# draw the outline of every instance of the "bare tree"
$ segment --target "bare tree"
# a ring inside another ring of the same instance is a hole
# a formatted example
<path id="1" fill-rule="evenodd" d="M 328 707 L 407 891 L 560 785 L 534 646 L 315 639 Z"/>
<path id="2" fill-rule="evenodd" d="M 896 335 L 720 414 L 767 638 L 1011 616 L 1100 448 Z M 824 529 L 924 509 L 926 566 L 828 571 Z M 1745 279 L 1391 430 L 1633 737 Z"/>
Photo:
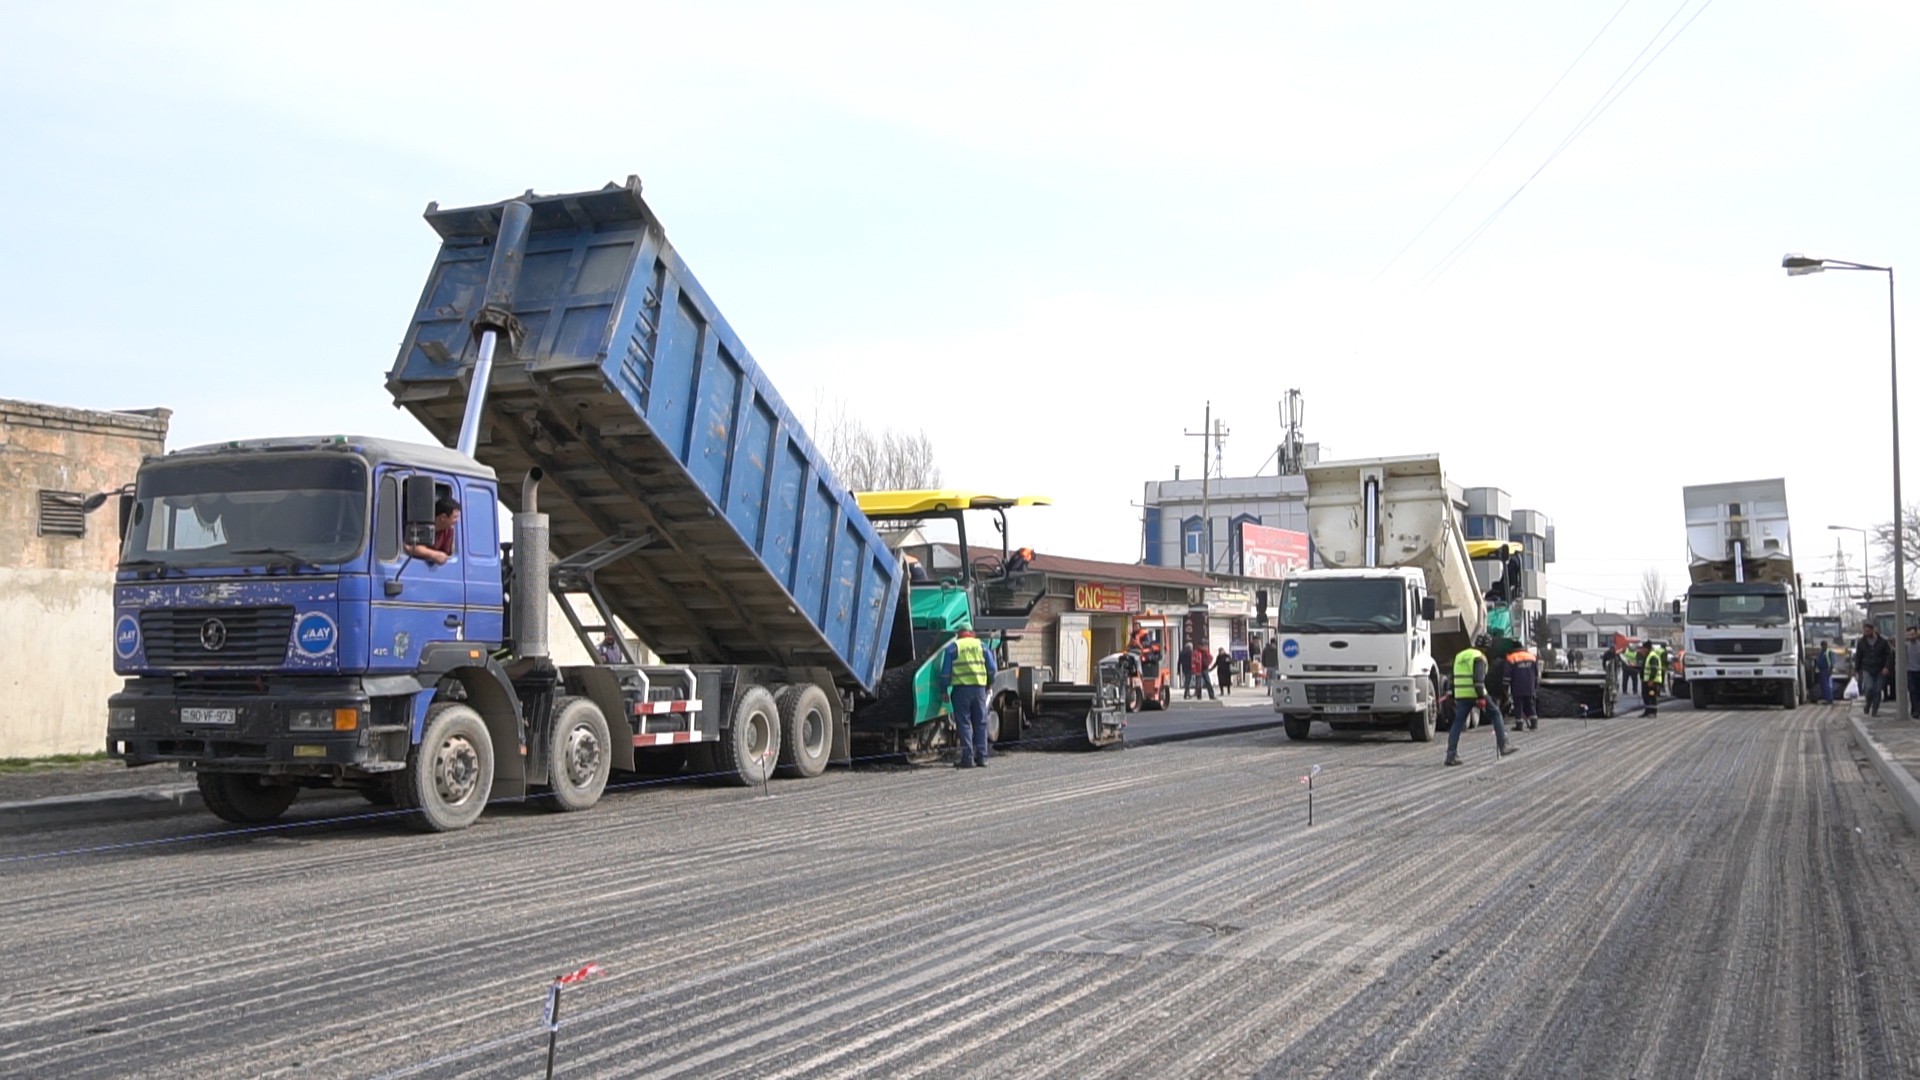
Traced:
<path id="1" fill-rule="evenodd" d="M 1902 554 L 1908 576 L 1907 587 L 1910 596 L 1914 590 L 1914 572 L 1920 565 L 1920 508 L 1910 504 L 1904 509 L 1903 549 Z M 1889 522 L 1876 524 L 1873 528 L 1874 543 L 1887 564 L 1891 565 L 1894 549 L 1894 528 Z M 1893 593 L 1889 585 L 1885 590 L 1887 596 Z M 1890 570 L 1886 580 L 1891 581 Z"/>
<path id="2" fill-rule="evenodd" d="M 810 428 L 815 444 L 826 457 L 841 483 L 855 491 L 897 490 L 939 487 L 940 473 L 930 441 L 922 430 L 909 434 L 892 429 L 874 430 L 849 414 L 844 401 L 835 402 L 830 409 L 824 409 L 816 398 L 814 418 Z"/>
<path id="3" fill-rule="evenodd" d="M 1649 615 L 1656 614 L 1665 606 L 1667 599 L 1667 589 L 1664 577 L 1658 569 L 1650 567 L 1643 571 L 1640 586 L 1640 596 L 1644 612 Z"/>

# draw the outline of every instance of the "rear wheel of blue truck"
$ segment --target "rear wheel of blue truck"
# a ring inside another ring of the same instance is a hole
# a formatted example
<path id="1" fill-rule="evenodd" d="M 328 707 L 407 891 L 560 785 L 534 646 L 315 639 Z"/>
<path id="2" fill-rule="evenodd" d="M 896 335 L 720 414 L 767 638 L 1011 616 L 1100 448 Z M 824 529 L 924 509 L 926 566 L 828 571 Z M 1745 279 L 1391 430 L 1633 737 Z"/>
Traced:
<path id="1" fill-rule="evenodd" d="M 416 811 L 410 822 L 423 831 L 442 832 L 466 828 L 481 815 L 489 798 L 494 774 L 494 748 L 483 720 L 475 710 L 462 702 L 439 702 L 429 709 L 424 736 L 410 755 L 407 772 L 398 782 L 397 791 L 406 808 Z"/>
<path id="2" fill-rule="evenodd" d="M 550 776 L 548 808 L 564 812 L 584 810 L 596 804 L 606 787 L 612 759 L 608 724 L 600 708 L 587 698 L 567 696 L 556 699 L 548 749 Z"/>
<path id="3" fill-rule="evenodd" d="M 265 775 L 246 773 L 201 772 L 196 777 L 198 788 L 207 809 L 221 819 L 236 824 L 260 824 L 273 821 L 281 817 L 299 794 L 296 786 Z"/>
<path id="4" fill-rule="evenodd" d="M 776 763 L 781 741 L 779 711 L 772 694 L 762 686 L 748 685 L 741 688 L 736 699 L 729 726 L 721 731 L 718 740 L 711 749 L 714 764 L 713 781 L 726 786 L 756 786 L 767 779 Z"/>
<path id="5" fill-rule="evenodd" d="M 826 694 L 819 686 L 810 683 L 785 686 L 775 696 L 781 733 L 780 772 L 783 776 L 806 778 L 818 776 L 825 771 L 832 748 L 832 709 Z"/>

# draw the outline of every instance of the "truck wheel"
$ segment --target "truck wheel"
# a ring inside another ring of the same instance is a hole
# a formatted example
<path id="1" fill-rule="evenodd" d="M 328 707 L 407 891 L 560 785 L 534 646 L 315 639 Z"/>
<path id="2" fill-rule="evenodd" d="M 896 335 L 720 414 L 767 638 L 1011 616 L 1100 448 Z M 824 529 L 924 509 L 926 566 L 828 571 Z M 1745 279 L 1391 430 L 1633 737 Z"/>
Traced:
<path id="1" fill-rule="evenodd" d="M 1783 709 L 1790 710 L 1798 708 L 1799 704 L 1799 687 L 1797 681 L 1782 682 L 1779 703 Z"/>
<path id="2" fill-rule="evenodd" d="M 481 814 L 489 798 L 494 777 L 494 749 L 481 716 L 467 704 L 441 701 L 429 709 L 423 738 L 410 754 L 407 773 L 396 786 L 403 805 L 418 812 L 410 822 L 421 831 L 442 832 L 460 830 L 472 824 Z"/>
<path id="3" fill-rule="evenodd" d="M 608 723 L 600 708 L 586 697 L 564 696 L 555 699 L 553 721 L 547 749 L 550 783 L 549 809 L 562 812 L 585 810 L 595 805 L 605 789 L 611 766 L 611 743 Z"/>
<path id="4" fill-rule="evenodd" d="M 1310 738 L 1312 719 L 1292 716 L 1285 716 L 1283 720 L 1284 729 L 1288 738 L 1293 741 L 1306 741 Z"/>
<path id="5" fill-rule="evenodd" d="M 832 748 L 832 710 L 825 692 L 815 684 L 791 684 L 775 696 L 781 732 L 780 775 L 804 778 L 816 777 L 825 771 Z"/>
<path id="6" fill-rule="evenodd" d="M 1423 743 L 1433 741 L 1437 728 L 1437 702 L 1430 694 L 1425 708 L 1409 715 L 1408 729 L 1412 742 Z"/>
<path id="7" fill-rule="evenodd" d="M 298 787 L 265 775 L 215 772 L 196 774 L 197 786 L 207 809 L 221 819 L 236 824 L 260 824 L 274 821 L 284 814 L 298 795 Z"/>
<path id="8" fill-rule="evenodd" d="M 1704 710 L 1710 707 L 1712 703 L 1711 693 L 1707 686 L 1695 684 L 1689 686 L 1690 701 L 1695 710 Z"/>
<path id="9" fill-rule="evenodd" d="M 724 786 L 754 786 L 765 782 L 774 768 L 781 744 L 781 728 L 779 710 L 771 693 L 762 686 L 744 685 L 737 695 L 730 723 L 711 748 L 715 767 L 713 781 Z"/>

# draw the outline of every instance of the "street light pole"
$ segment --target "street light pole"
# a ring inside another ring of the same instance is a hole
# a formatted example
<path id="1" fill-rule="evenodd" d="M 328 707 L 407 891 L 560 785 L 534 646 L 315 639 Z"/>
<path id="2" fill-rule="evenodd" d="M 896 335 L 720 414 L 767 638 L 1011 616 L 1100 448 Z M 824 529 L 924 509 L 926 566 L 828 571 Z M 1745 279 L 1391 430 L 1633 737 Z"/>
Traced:
<path id="1" fill-rule="evenodd" d="M 1901 480 L 1896 314 L 1894 272 L 1892 266 L 1876 266 L 1839 260 L 1816 259 L 1789 253 L 1780 264 L 1790 276 L 1799 276 L 1831 269 L 1882 272 L 1887 276 L 1889 303 L 1889 332 L 1894 511 L 1892 537 L 1895 604 L 1895 646 L 1898 695 L 1908 695 L 1908 661 L 1905 634 L 1907 623 L 1904 566 L 1905 525 Z M 1913 715 L 1914 701 L 1907 703 L 1909 715 Z"/>

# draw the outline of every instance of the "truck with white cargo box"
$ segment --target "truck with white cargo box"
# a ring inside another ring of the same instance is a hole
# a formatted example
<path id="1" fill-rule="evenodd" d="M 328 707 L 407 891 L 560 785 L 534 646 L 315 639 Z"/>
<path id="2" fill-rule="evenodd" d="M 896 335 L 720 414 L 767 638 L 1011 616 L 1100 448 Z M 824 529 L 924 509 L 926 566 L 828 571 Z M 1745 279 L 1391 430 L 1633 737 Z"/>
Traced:
<path id="1" fill-rule="evenodd" d="M 1806 605 L 1793 561 L 1785 483 L 1781 478 L 1694 486 L 1683 488 L 1690 580 L 1684 611 L 1684 679 L 1691 701 L 1697 709 L 1736 703 L 1772 704 L 1791 709 L 1800 704 L 1806 672 L 1801 626 Z"/>

